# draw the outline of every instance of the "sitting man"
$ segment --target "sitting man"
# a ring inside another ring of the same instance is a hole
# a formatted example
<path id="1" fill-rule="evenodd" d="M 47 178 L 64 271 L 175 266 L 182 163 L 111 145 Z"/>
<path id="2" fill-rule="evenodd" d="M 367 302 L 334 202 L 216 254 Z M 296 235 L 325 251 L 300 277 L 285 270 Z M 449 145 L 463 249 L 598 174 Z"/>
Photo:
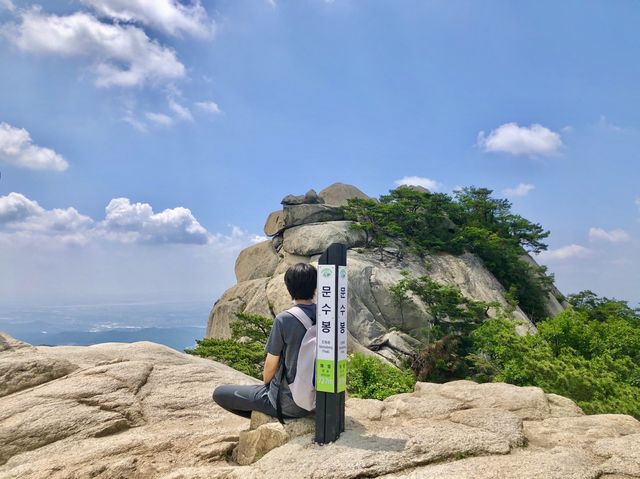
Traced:
<path id="1" fill-rule="evenodd" d="M 285 274 L 284 280 L 294 304 L 301 309 L 293 312 L 284 311 L 276 316 L 265 348 L 266 354 L 263 375 L 263 385 L 220 385 L 213 391 L 213 400 L 221 407 L 240 416 L 250 418 L 252 410 L 256 410 L 278 418 L 278 401 L 279 399 L 282 413 L 281 418 L 294 418 L 308 416 L 311 411 L 301 408 L 294 400 L 289 385 L 295 381 L 298 356 L 302 341 L 307 331 L 303 321 L 311 320 L 311 325 L 316 323 L 316 307 L 314 300 L 317 282 L 317 271 L 314 266 L 304 263 L 299 263 L 290 267 Z M 303 317 L 298 319 L 294 314 Z"/>

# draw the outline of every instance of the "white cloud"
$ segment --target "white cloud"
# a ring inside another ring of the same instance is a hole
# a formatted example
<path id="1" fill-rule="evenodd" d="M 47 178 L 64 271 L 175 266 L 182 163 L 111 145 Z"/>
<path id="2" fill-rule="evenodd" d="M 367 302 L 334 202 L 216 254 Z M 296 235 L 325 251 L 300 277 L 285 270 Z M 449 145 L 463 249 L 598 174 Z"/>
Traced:
<path id="1" fill-rule="evenodd" d="M 552 250 L 542 251 L 537 257 L 543 261 L 560 261 L 575 258 L 584 258 L 589 256 L 593 253 L 590 249 L 576 244 L 572 244 Z"/>
<path id="2" fill-rule="evenodd" d="M 28 131 L 24 129 L 15 127 L 3 122 L 0 125 L 0 161 L 20 167 L 38 170 L 46 169 L 62 171 L 68 168 L 68 164 L 62 156 L 51 149 L 34 145 L 31 137 Z"/>
<path id="3" fill-rule="evenodd" d="M 29 199 L 23 195 L 18 193 L 13 192 L 5 196 L 0 197 L 0 224 L 13 223 L 23 221 L 30 216 L 41 215 L 44 211 L 44 209 L 38 205 L 38 203 Z"/>
<path id="4" fill-rule="evenodd" d="M 108 218 L 101 222 L 95 222 L 71 208 L 48 210 L 20 193 L 10 193 L 0 199 L 0 301 L 26 300 L 30 302 L 88 301 L 121 298 L 139 299 L 144 298 L 160 299 L 203 298 L 218 296 L 235 282 L 234 263 L 238 253 L 253 242 L 266 239 L 231 226 L 227 233 L 206 233 L 186 208 L 174 208 L 155 215 L 149 205 L 131 202 L 126 198 L 113 200 L 108 208 Z"/>
<path id="5" fill-rule="evenodd" d="M 167 209 L 159 213 L 154 213 L 151 206 L 146 203 L 132 203 L 126 198 L 113 198 L 107 206 L 105 220 L 100 223 L 99 228 L 108 238 L 128 243 L 134 242 L 153 243 L 176 243 L 205 244 L 209 242 L 209 234 L 193 216 L 189 209 L 182 207 Z"/>
<path id="6" fill-rule="evenodd" d="M 528 195 L 529 192 L 535 189 L 535 185 L 529 184 L 519 183 L 515 188 L 507 188 L 503 190 L 503 194 L 508 197 L 522 197 Z"/>
<path id="7" fill-rule="evenodd" d="M 168 107 L 171 111 L 172 115 L 156 112 L 146 112 L 145 117 L 150 121 L 159 125 L 166 126 L 171 126 L 177 121 L 193 121 L 193 116 L 190 110 L 182 104 L 178 103 L 175 99 L 170 97 L 168 100 Z M 140 129 L 137 121 L 132 117 L 125 117 L 125 120 L 134 126 L 135 128 Z"/>
<path id="8" fill-rule="evenodd" d="M 414 176 L 407 176 L 393 182 L 397 186 L 406 185 L 419 186 L 423 187 L 431 191 L 435 191 L 439 190 L 443 186 L 438 182 L 429 178 Z"/>
<path id="9" fill-rule="evenodd" d="M 145 113 L 145 117 L 149 120 L 155 123 L 165 126 L 169 126 L 173 124 L 173 118 L 165 114 L 152 112 Z"/>
<path id="10" fill-rule="evenodd" d="M 190 110 L 186 107 L 176 102 L 173 98 L 169 98 L 168 103 L 170 108 L 174 113 L 177 118 L 183 120 L 192 121 L 193 117 Z"/>
<path id="11" fill-rule="evenodd" d="M 12 1 L 10 0 L 1 0 L 0 2 L 0 6 L 1 6 L 12 12 L 14 12 L 16 8 Z"/>
<path id="12" fill-rule="evenodd" d="M 629 241 L 631 238 L 629 234 L 625 231 L 621 229 L 616 229 L 609 231 L 607 231 L 601 228 L 592 227 L 589 231 L 589 240 L 594 241 L 601 240 L 615 243 Z"/>
<path id="13" fill-rule="evenodd" d="M 197 106 L 202 110 L 208 113 L 217 114 L 221 113 L 219 106 L 216 102 L 210 101 L 205 101 L 203 102 L 197 102 L 196 105 Z"/>
<path id="14" fill-rule="evenodd" d="M 520 127 L 515 122 L 504 124 L 493 130 L 487 136 L 483 130 L 478 134 L 477 145 L 486 152 L 505 152 L 515 155 L 538 156 L 549 156 L 558 152 L 563 145 L 560 135 L 539 124 L 533 124 L 528 127 Z"/>
<path id="15" fill-rule="evenodd" d="M 55 237 L 64 243 L 85 244 L 88 240 L 88 236 L 94 221 L 87 216 L 80 214 L 75 208 L 57 209 L 47 210 L 34 201 L 21 194 L 13 192 L 5 196 L 0 197 L 0 232 L 17 235 L 27 239 Z"/>
<path id="16" fill-rule="evenodd" d="M 144 203 L 133 203 L 127 198 L 115 198 L 110 201 L 105 210 L 105 219 L 98 222 L 70 207 L 65 209 L 45 209 L 36 202 L 19 193 L 13 192 L 0 198 L 0 236 L 4 238 L 8 235 L 24 240 L 49 242 L 54 238 L 64 243 L 84 244 L 102 239 L 124 243 L 165 244 L 203 244 L 214 243 L 221 245 L 247 244 L 257 238 L 239 229 L 233 228 L 231 236 L 211 234 L 196 220 L 189 209 L 182 207 L 171 208 L 155 214 L 150 204 Z"/>
<path id="17" fill-rule="evenodd" d="M 184 77 L 186 68 L 177 58 L 174 51 L 150 39 L 142 29 L 129 25 L 103 23 L 90 14 L 79 12 L 66 16 L 48 15 L 43 13 L 38 9 L 31 9 L 21 14 L 21 23 L 3 27 L 3 33 L 21 50 L 34 53 L 56 55 L 64 57 L 78 57 L 83 56 L 95 59 L 96 85 L 103 87 L 119 86 L 124 87 L 132 87 L 160 81 L 169 81 Z"/>
<path id="18" fill-rule="evenodd" d="M 128 110 L 122 118 L 123 121 L 129 124 L 138 131 L 143 133 L 147 132 L 147 127 L 145 123 L 137 119 L 132 110 Z"/>
<path id="19" fill-rule="evenodd" d="M 183 32 L 194 36 L 205 37 L 213 33 L 213 23 L 208 18 L 207 13 L 199 0 L 194 1 L 187 5 L 175 0 L 82 0 L 82 3 L 93 7 L 100 16 L 105 16 L 122 22 L 138 22 L 172 35 L 178 35 Z"/>

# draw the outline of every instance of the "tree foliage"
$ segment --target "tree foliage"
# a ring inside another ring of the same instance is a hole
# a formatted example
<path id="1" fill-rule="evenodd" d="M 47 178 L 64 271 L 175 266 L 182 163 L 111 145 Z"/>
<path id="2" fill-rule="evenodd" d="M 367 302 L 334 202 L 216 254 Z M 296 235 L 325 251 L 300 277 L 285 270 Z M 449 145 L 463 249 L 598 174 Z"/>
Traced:
<path id="1" fill-rule="evenodd" d="M 380 197 L 379 201 L 368 199 L 350 199 L 344 209 L 347 218 L 355 222 L 353 228 L 364 231 L 366 235 L 366 246 L 380 252 L 382 259 L 386 247 L 393 246 L 397 254 L 401 255 L 405 249 L 421 255 L 438 251 L 461 254 L 467 251 L 477 254 L 506 290 L 510 291 L 522 309 L 536 322 L 546 318 L 545 298 L 552 280 L 545 267 L 535 267 L 523 258 L 528 252 L 537 253 L 547 248 L 544 239 L 550 234 L 541 226 L 513 213 L 509 200 L 492 198 L 490 189 L 470 187 L 457 190 L 452 197 L 446 194 L 425 192 L 406 187 L 400 187 Z"/>
<path id="2" fill-rule="evenodd" d="M 230 323 L 232 333 L 229 339 L 208 338 L 196 341 L 197 347 L 193 349 L 185 349 L 186 353 L 212 359 L 223 363 L 250 376 L 261 378 L 265 355 L 265 348 L 273 322 L 270 318 L 250 313 L 238 312 L 235 320 Z"/>
<path id="3" fill-rule="evenodd" d="M 474 301 L 463 296 L 457 287 L 436 282 L 428 276 L 413 278 L 404 273 L 404 278 L 397 284 L 391 288 L 391 294 L 397 302 L 402 303 L 407 300 L 409 294 L 419 299 L 426 307 L 428 314 L 425 327 L 413 332 L 416 339 L 421 340 L 423 347 L 411 360 L 411 367 L 420 381 L 443 382 L 448 380 L 465 378 L 468 372 L 466 355 L 470 353 L 471 343 L 469 333 L 486 319 L 491 308 L 500 309 L 500 305 L 496 302 Z"/>
<path id="4" fill-rule="evenodd" d="M 498 319 L 486 321 L 471 333 L 474 353 L 468 358 L 472 365 L 473 378 L 484 381 L 488 380 L 503 381 L 522 386 L 537 385 L 547 391 L 572 398 L 588 413 L 625 413 L 640 418 L 640 319 L 637 311 L 628 307 L 625 302 L 598 297 L 587 291 L 571 297 L 574 305 L 553 318 L 545 320 L 538 325 L 539 333 L 534 335 L 517 336 L 513 322 Z"/>

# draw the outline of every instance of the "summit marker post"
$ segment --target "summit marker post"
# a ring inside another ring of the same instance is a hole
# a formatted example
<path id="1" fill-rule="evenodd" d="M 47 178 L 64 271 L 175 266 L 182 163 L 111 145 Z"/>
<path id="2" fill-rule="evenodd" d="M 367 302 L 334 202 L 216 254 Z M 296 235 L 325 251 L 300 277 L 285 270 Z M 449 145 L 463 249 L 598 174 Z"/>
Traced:
<path id="1" fill-rule="evenodd" d="M 320 257 L 318 266 L 317 303 L 317 321 L 316 400 L 316 425 L 315 442 L 321 444 L 335 441 L 345 429 L 345 402 L 347 355 L 347 311 L 348 307 L 347 264 L 347 246 L 340 243 L 332 243 Z"/>

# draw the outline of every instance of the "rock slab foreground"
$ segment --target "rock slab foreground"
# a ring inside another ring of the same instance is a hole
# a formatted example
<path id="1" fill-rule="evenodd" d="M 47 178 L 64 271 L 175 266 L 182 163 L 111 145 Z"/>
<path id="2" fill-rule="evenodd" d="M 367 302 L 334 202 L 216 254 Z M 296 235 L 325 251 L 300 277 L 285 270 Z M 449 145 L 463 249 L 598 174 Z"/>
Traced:
<path id="1" fill-rule="evenodd" d="M 0 373 L 10 386 L 0 391 L 0 479 L 159 478 L 163 479 L 342 478 L 379 477 L 399 479 L 414 478 L 512 478 L 525 479 L 640 478 L 640 422 L 627 415 L 585 415 L 571 400 L 531 387 L 519 387 L 502 383 L 477 384 L 468 380 L 442 384 L 418 383 L 413 393 L 395 395 L 383 401 L 350 398 L 346 403 L 347 429 L 336 443 L 320 446 L 313 443 L 313 420 L 292 421 L 286 426 L 255 417 L 250 430 L 249 421 L 222 410 L 211 401 L 212 389 L 222 383 L 252 384 L 258 381 L 217 362 L 182 354 L 149 341 L 130 344 L 110 343 L 86 347 L 33 347 L 0 333 Z"/>

